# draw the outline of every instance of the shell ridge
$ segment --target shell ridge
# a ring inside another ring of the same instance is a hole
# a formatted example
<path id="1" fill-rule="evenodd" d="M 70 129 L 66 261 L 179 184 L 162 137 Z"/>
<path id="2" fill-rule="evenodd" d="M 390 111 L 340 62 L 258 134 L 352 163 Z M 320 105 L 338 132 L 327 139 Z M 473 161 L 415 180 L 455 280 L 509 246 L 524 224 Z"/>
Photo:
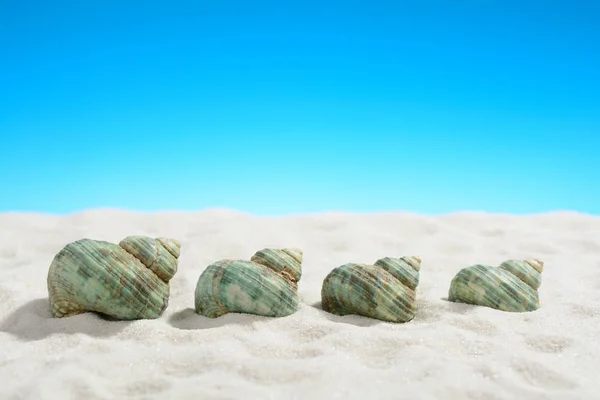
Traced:
<path id="1" fill-rule="evenodd" d="M 279 317 L 289 315 L 297 310 L 298 300 L 297 283 L 291 278 L 295 276 L 286 276 L 295 272 L 287 272 L 287 264 L 289 260 L 283 259 L 280 254 L 274 258 L 274 249 L 264 249 L 259 251 L 249 260 L 220 260 L 210 265 L 201 275 L 198 280 L 195 293 L 196 313 L 215 318 L 226 313 L 244 313 L 275 317 Z M 213 308 L 209 309 L 204 303 L 211 304 Z M 274 269 L 270 264 L 278 263 Z"/>
<path id="2" fill-rule="evenodd" d="M 399 279 L 398 275 L 404 273 L 411 275 L 418 275 L 418 271 L 403 258 L 399 259 L 386 257 L 377 261 L 374 265 L 349 263 L 333 269 L 324 280 L 321 292 L 323 310 L 338 315 L 356 314 L 389 322 L 407 322 L 413 319 L 416 313 L 416 292 L 410 285 L 410 279 Z M 418 286 L 418 280 L 413 277 L 414 287 Z M 407 280 L 409 284 L 405 284 Z"/>
<path id="3" fill-rule="evenodd" d="M 140 259 L 119 244 L 85 238 L 68 244 L 59 251 L 50 265 L 47 281 L 50 302 L 53 316 L 68 316 L 87 311 L 95 312 L 123 320 L 159 318 L 167 307 L 170 290 L 168 283 L 163 281 L 158 274 L 146 267 Z M 138 237 L 144 240 L 152 238 Z"/>
<path id="4" fill-rule="evenodd" d="M 285 270 L 289 273 L 295 282 L 299 282 L 301 278 L 301 266 L 302 264 L 301 257 L 297 258 L 291 249 L 278 249 L 266 248 L 256 252 L 250 259 L 250 261 L 263 265 L 278 273 Z"/>
<path id="5" fill-rule="evenodd" d="M 180 255 L 180 251 L 175 251 L 171 245 L 172 244 L 173 244 L 179 249 L 181 248 L 181 244 L 178 240 L 166 238 L 164 237 L 159 237 L 154 239 L 176 259 L 178 259 Z"/>
<path id="6" fill-rule="evenodd" d="M 119 243 L 119 246 L 129 253 L 133 258 L 137 260 L 155 274 L 162 280 L 167 283 L 171 280 L 177 270 L 178 257 L 174 256 L 170 248 L 166 245 L 165 241 L 169 243 L 173 242 L 180 247 L 179 241 L 163 238 L 152 238 L 144 236 L 128 236 Z"/>
<path id="7" fill-rule="evenodd" d="M 392 275 L 391 276 L 405 286 L 413 290 L 417 288 L 419 281 L 419 268 L 416 268 L 408 259 L 412 257 L 394 258 L 387 257 L 382 259 L 377 260 L 373 265 L 380 267 Z"/>
<path id="8" fill-rule="evenodd" d="M 73 296 L 73 292 L 67 287 L 64 284 L 59 273 L 65 270 L 65 266 L 62 264 L 62 260 L 68 257 L 75 259 L 79 256 L 73 252 L 71 246 L 67 245 L 57 253 L 50 267 L 47 282 L 48 280 L 49 299 L 51 303 L 52 309 L 60 307 L 59 302 L 62 304 L 69 302 L 77 305 L 80 309 L 84 310 L 86 305 L 81 302 L 82 301 L 77 302 L 69 299 Z M 87 243 L 88 239 L 83 239 L 73 242 L 79 244 Z M 61 317 L 66 316 L 66 314 L 61 309 Z M 77 264 L 75 271 L 79 270 L 80 266 Z"/>
<path id="9" fill-rule="evenodd" d="M 529 261 L 513 260 L 508 260 L 499 265 L 498 269 L 504 270 L 513 275 L 521 281 L 523 282 L 534 290 L 538 290 L 541 285 L 542 278 L 541 274 Z"/>
<path id="10" fill-rule="evenodd" d="M 293 248 L 285 248 L 281 251 L 292 257 L 297 263 L 301 264 L 302 262 L 303 254 L 302 250 Z"/>
<path id="11" fill-rule="evenodd" d="M 242 312 L 248 308 L 252 308 L 258 313 L 257 305 L 264 303 L 267 304 L 268 299 L 278 298 L 278 301 L 273 302 L 270 307 L 270 311 L 263 311 L 268 316 L 276 316 L 280 313 L 276 310 L 280 307 L 284 309 L 291 308 L 293 304 L 287 296 L 277 296 L 279 290 L 285 290 L 285 288 L 292 290 L 295 288 L 287 280 L 275 271 L 259 263 L 257 268 L 261 268 L 257 274 L 247 274 L 250 281 L 249 286 L 253 286 L 261 287 L 262 291 L 260 294 L 253 294 L 257 297 L 252 297 L 253 304 L 246 307 L 240 305 L 237 311 Z"/>
<path id="12" fill-rule="evenodd" d="M 211 281 L 210 281 L 212 296 L 206 296 L 206 304 L 207 304 L 213 307 L 212 316 L 206 315 L 213 318 L 226 314 L 232 311 L 224 304 L 218 291 L 221 280 L 222 280 L 223 274 L 218 268 L 218 263 L 223 263 L 226 265 L 230 265 L 233 260 L 224 260 L 224 261 L 213 263 L 202 273 L 210 277 Z M 208 309 L 206 311 L 210 314 L 212 310 Z"/>
<path id="13" fill-rule="evenodd" d="M 154 259 L 151 264 L 152 265 L 148 265 L 148 269 L 152 270 L 152 269 L 159 259 L 159 246 L 161 246 L 167 250 L 168 251 L 157 239 L 154 239 L 155 245 L 154 244 L 155 251 L 155 255 Z"/>
<path id="14" fill-rule="evenodd" d="M 530 260 L 526 260 L 525 263 L 529 264 L 532 267 L 539 273 L 542 274 L 543 272 L 544 267 L 544 263 L 542 260 L 538 259 L 534 259 Z"/>
<path id="15" fill-rule="evenodd" d="M 539 306 L 539 297 L 536 288 L 531 286 L 531 282 L 527 282 L 525 262 L 517 260 L 509 260 L 497 267 L 493 267 L 479 264 L 461 269 L 451 281 L 448 299 L 452 301 L 488 307 L 510 312 L 520 312 L 536 310 Z"/>
<path id="16" fill-rule="evenodd" d="M 107 268 L 108 275 L 114 278 L 120 284 L 116 287 L 112 288 L 112 294 L 107 302 L 111 302 L 116 298 L 127 298 L 136 300 L 130 303 L 132 309 L 135 310 L 135 314 L 140 314 L 144 315 L 148 305 L 152 305 L 152 310 L 156 309 L 155 304 L 162 303 L 162 298 L 151 291 L 140 289 L 149 287 L 147 277 L 143 274 L 136 274 L 135 270 L 127 268 L 121 271 L 114 268 Z M 141 263 L 143 268 L 147 268 L 138 259 L 132 256 L 131 261 Z M 100 307 L 94 304 L 95 312 L 102 312 Z M 144 281 L 140 285 L 136 278 Z M 157 275 L 156 280 L 161 280 Z M 117 317 L 123 318 L 121 315 Z"/>

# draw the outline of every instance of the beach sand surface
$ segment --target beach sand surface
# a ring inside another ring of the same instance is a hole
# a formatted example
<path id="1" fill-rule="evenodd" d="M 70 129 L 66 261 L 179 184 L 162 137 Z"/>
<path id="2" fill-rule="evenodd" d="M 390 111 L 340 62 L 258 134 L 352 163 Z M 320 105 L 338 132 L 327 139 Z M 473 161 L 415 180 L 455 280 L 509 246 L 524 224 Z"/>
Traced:
<path id="1" fill-rule="evenodd" d="M 60 216 L 37 214 L 0 214 L 0 400 L 189 399 L 459 399 L 600 400 L 600 217 L 568 212 L 521 216 L 464 212 L 431 217 L 405 213 L 355 214 L 329 213 L 270 218 L 217 209 L 194 213 L 168 212 L 147 214 L 107 209 Z M 178 272 L 172 280 L 169 306 L 160 319 L 128 322 L 110 321 L 92 312 L 62 319 L 51 318 L 46 283 L 48 268 L 55 254 L 68 243 L 85 237 L 117 243 L 129 234 L 177 238 L 182 244 Z M 223 258 L 247 259 L 264 247 L 297 247 L 304 251 L 303 274 L 299 286 L 301 304 L 296 314 L 276 319 L 237 313 L 210 320 L 194 312 L 194 290 L 198 277 L 209 264 Z M 407 324 L 393 324 L 357 316 L 334 316 L 320 308 L 321 283 L 330 270 L 349 262 L 372 263 L 381 257 L 421 256 L 417 317 Z M 511 313 L 446 301 L 451 278 L 462 268 L 474 264 L 497 265 L 505 260 L 539 258 L 545 262 L 540 297 L 541 309 L 528 313 Z"/>

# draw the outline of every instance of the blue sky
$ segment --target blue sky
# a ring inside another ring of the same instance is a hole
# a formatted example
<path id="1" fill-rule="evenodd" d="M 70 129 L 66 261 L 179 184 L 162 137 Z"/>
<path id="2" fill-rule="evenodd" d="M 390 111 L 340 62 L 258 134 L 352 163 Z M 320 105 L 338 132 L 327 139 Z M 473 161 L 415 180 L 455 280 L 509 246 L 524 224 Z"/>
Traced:
<path id="1" fill-rule="evenodd" d="M 572 210 L 600 215 L 600 3 L 576 1 L 323 1 L 279 2 L 253 1 L 8 1 L 0 1 L 0 211 L 72 212 L 91 208 L 112 207 L 146 211 L 182 209 L 232 208 L 265 216 L 334 210 L 363 212 L 401 210 L 430 214 L 467 210 L 520 213 Z"/>

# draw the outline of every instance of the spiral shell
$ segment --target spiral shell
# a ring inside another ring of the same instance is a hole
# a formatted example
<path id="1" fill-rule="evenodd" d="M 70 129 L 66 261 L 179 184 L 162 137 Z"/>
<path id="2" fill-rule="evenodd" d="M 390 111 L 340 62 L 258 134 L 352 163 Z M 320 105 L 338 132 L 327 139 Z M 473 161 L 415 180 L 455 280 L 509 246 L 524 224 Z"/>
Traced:
<path id="1" fill-rule="evenodd" d="M 390 322 L 407 322 L 413 319 L 416 313 L 416 291 L 419 281 L 419 274 L 421 259 L 415 256 L 399 258 L 384 258 L 379 260 L 373 265 L 356 264 L 352 263 L 341 266 L 332 270 L 324 280 L 321 293 L 323 310 L 336 315 L 342 315 L 355 314 Z"/>
<path id="2" fill-rule="evenodd" d="M 298 283 L 301 277 L 302 251 L 297 249 L 263 249 L 255 254 L 250 261 L 236 260 L 222 260 L 209 265 L 200 276 L 195 291 L 195 309 L 198 314 L 211 318 L 216 318 L 228 313 L 242 313 L 273 317 L 281 317 L 289 315 L 295 312 L 298 306 Z"/>
<path id="3" fill-rule="evenodd" d="M 167 307 L 170 290 L 169 281 L 176 274 L 181 244 L 176 240 L 164 238 L 153 238 L 142 236 L 131 236 L 124 239 L 117 245 L 109 242 L 84 239 L 66 245 L 55 257 L 49 268 L 47 282 L 52 315 L 57 318 L 66 317 L 89 311 L 101 313 L 120 320 L 149 319 L 158 318 Z"/>
<path id="4" fill-rule="evenodd" d="M 476 265 L 464 268 L 453 278 L 450 286 L 448 299 L 451 301 L 483 306 L 510 312 L 524 312 L 537 310 L 539 306 L 539 299 L 538 290 L 541 285 L 541 274 L 543 270 L 543 262 L 536 259 L 531 260 L 507 260 L 497 267 L 481 265 Z"/>

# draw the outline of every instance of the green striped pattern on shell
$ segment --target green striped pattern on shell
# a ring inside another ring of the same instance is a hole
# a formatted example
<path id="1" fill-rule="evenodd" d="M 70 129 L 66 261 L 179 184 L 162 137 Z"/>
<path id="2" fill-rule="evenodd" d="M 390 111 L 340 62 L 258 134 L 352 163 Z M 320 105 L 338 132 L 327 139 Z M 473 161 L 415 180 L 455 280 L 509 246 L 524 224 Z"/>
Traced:
<path id="1" fill-rule="evenodd" d="M 264 249 L 257 252 L 251 257 L 251 261 L 255 262 L 268 267 L 277 273 L 283 276 L 287 279 L 293 282 L 299 282 L 302 273 L 301 268 L 303 252 L 298 249 Z"/>
<path id="2" fill-rule="evenodd" d="M 163 238 L 155 239 L 143 236 L 133 236 L 125 239 L 118 245 L 109 242 L 84 239 L 68 244 L 55 257 L 49 268 L 47 283 L 52 316 L 57 317 L 66 317 L 89 311 L 101 313 L 117 319 L 125 320 L 158 318 L 166 309 L 170 290 L 168 282 L 176 273 L 180 246 L 177 241 Z"/>
<path id="3" fill-rule="evenodd" d="M 448 297 L 450 301 L 482 306 L 510 312 L 524 312 L 537 310 L 539 306 L 539 295 L 537 290 L 541 284 L 541 273 L 543 269 L 543 263 L 538 260 L 525 261 L 517 260 L 511 260 L 503 263 L 498 267 L 476 265 L 462 269 L 453 279 L 451 283 Z"/>
<path id="4" fill-rule="evenodd" d="M 401 258 L 385 258 L 377 261 L 374 265 L 356 264 L 352 263 L 333 269 L 324 280 L 321 293 L 323 310 L 338 315 L 356 314 L 389 322 L 407 322 L 413 319 L 416 313 L 416 290 L 419 281 L 420 259 L 416 257 L 405 257 Z"/>
<path id="5" fill-rule="evenodd" d="M 230 313 L 242 313 L 273 317 L 281 317 L 293 314 L 297 309 L 299 300 L 297 289 L 297 283 L 301 275 L 301 268 L 302 252 L 298 250 L 282 249 L 265 249 L 258 252 L 253 256 L 251 261 L 235 260 L 222 260 L 209 265 L 199 277 L 195 291 L 195 309 L 198 314 L 211 318 L 215 318 Z"/>
<path id="6" fill-rule="evenodd" d="M 139 260 L 160 278 L 165 282 L 169 282 L 175 274 L 178 266 L 176 261 L 180 254 L 180 246 L 179 242 L 170 239 L 162 238 L 153 239 L 137 236 L 131 236 L 121 241 L 118 245 Z"/>

